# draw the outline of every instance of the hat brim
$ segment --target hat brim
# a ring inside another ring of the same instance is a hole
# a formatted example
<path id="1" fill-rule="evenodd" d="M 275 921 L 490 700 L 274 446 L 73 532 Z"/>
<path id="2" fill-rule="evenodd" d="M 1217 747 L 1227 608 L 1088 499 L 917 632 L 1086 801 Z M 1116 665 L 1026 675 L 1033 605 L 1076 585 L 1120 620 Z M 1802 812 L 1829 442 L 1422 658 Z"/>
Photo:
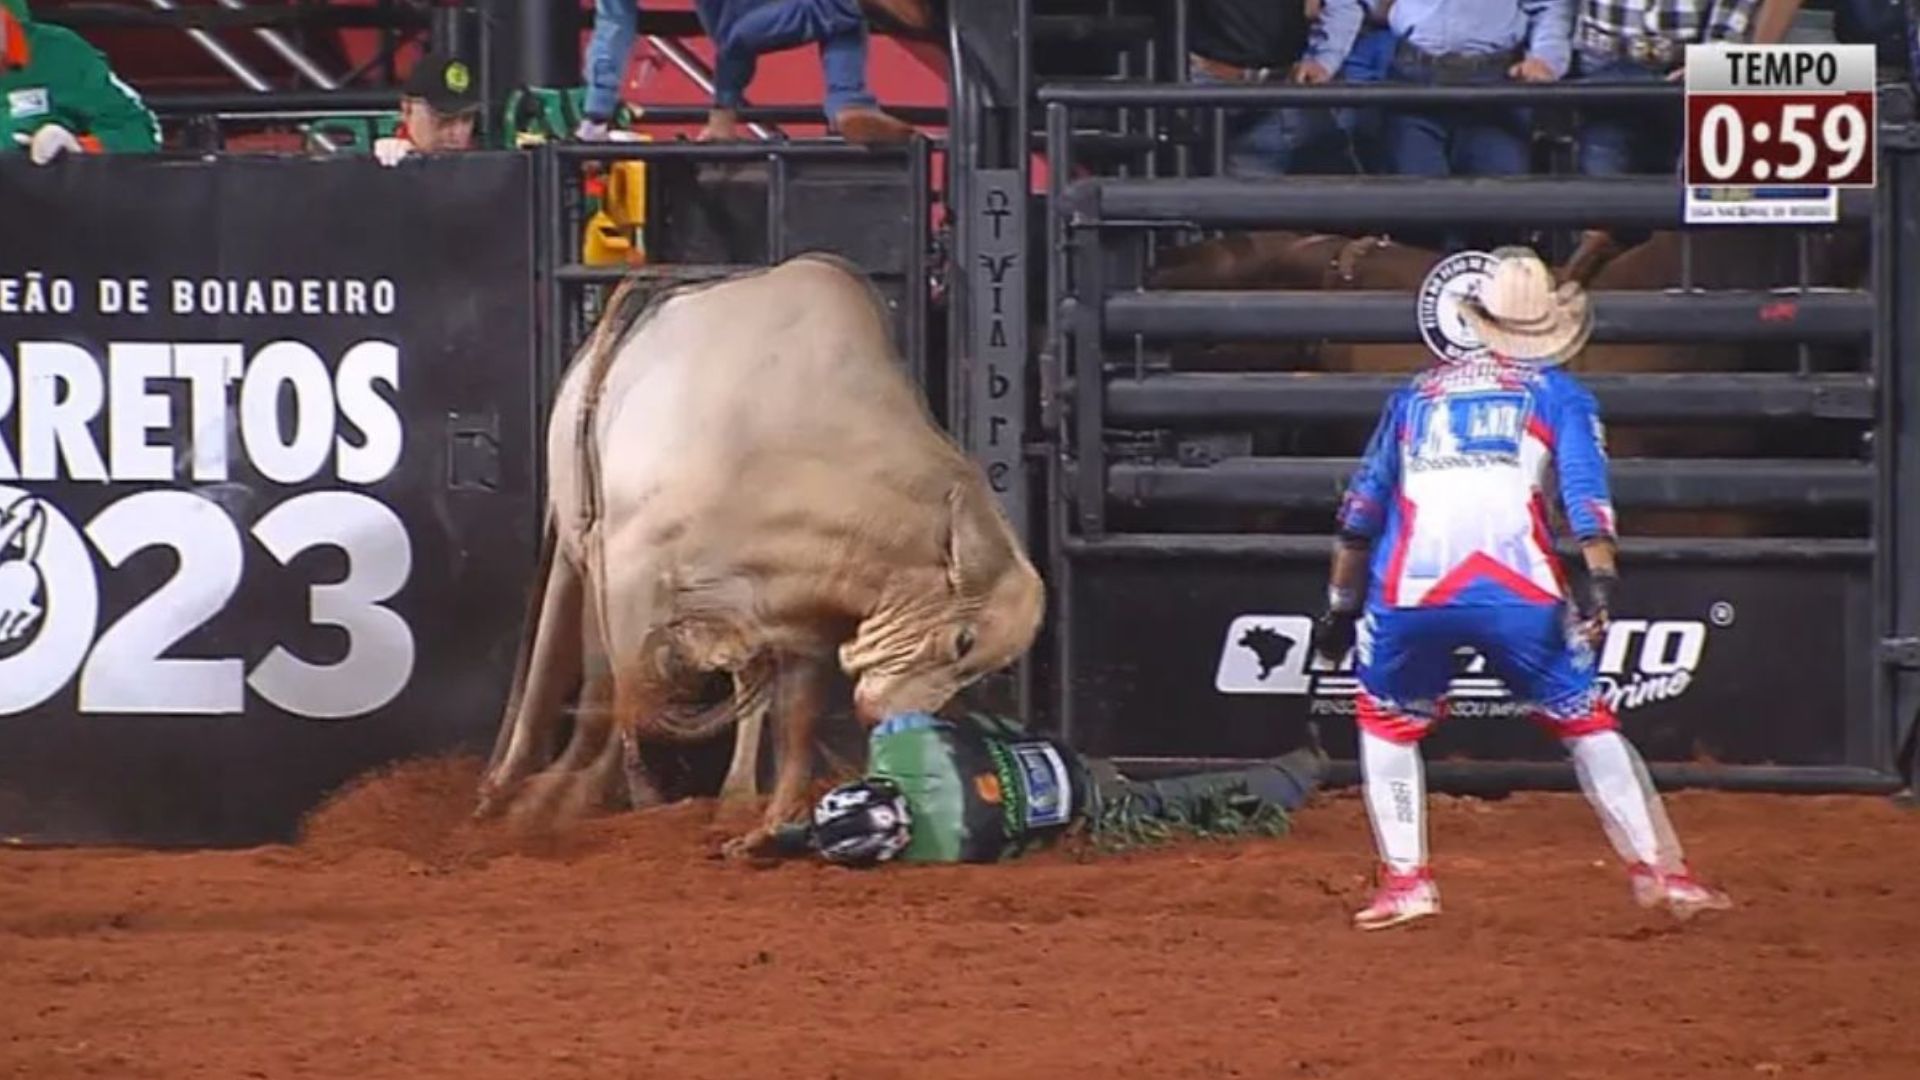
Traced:
<path id="1" fill-rule="evenodd" d="M 444 115 L 459 116 L 478 112 L 481 103 L 472 98 L 452 98 L 431 94 L 414 95 L 424 102 L 436 112 Z"/>
<path id="2" fill-rule="evenodd" d="M 1495 353 L 1511 359 L 1544 364 L 1564 363 L 1585 347 L 1591 335 L 1593 316 L 1588 296 L 1582 291 L 1565 298 L 1557 297 L 1552 318 L 1544 327 L 1537 329 L 1519 329 L 1495 320 L 1476 303 L 1468 302 L 1461 305 L 1461 315 L 1472 328 L 1483 346 Z"/>

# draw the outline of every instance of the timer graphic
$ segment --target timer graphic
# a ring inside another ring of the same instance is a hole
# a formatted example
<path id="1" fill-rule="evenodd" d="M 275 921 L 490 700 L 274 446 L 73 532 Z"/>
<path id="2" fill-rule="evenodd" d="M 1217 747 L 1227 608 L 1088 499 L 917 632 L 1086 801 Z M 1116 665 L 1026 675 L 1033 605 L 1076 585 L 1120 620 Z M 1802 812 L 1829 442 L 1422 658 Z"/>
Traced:
<path id="1" fill-rule="evenodd" d="M 1873 46 L 1793 45 L 1750 46 L 1722 44 L 1688 47 L 1686 66 L 1686 130 L 1685 180 L 1688 185 L 1746 186 L 1769 181 L 1837 187 L 1872 187 L 1875 181 L 1876 108 Z"/>

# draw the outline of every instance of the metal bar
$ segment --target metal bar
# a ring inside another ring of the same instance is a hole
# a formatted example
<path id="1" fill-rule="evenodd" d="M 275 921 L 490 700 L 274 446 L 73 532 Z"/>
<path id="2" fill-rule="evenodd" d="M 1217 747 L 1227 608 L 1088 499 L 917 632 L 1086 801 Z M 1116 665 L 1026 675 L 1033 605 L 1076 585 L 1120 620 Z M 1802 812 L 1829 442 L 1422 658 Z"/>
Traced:
<path id="1" fill-rule="evenodd" d="M 1048 168 L 1048 183 L 1046 195 L 1046 312 L 1048 369 L 1055 377 L 1049 382 L 1043 378 L 1041 409 L 1043 424 L 1050 438 L 1063 447 L 1066 439 L 1057 422 L 1065 414 L 1064 403 L 1057 397 L 1065 385 L 1065 362 L 1068 332 L 1061 310 L 1068 272 L 1068 243 L 1060 194 L 1075 165 L 1067 106 L 1054 104 L 1045 108 L 1046 137 L 1045 158 Z"/>
<path id="2" fill-rule="evenodd" d="M 1865 463 L 1841 460 L 1777 459 L 1616 459 L 1609 468 L 1613 500 L 1621 506 L 1744 509 L 1862 507 L 1871 504 L 1875 471 Z M 1334 505 L 1357 463 L 1353 458 L 1230 458 L 1206 466 L 1118 463 L 1109 468 L 1104 492 L 1115 501 L 1135 507 L 1181 507 L 1308 508 Z M 1099 475 L 1082 455 L 1082 491 L 1089 487 L 1086 474 Z"/>
<path id="3" fill-rule="evenodd" d="M 1076 217 L 1076 225 L 1164 222 L 1206 226 L 1375 230 L 1391 228 L 1524 223 L 1531 228 L 1598 227 L 1665 229 L 1683 227 L 1682 186 L 1671 177 L 1583 179 L 1542 176 L 1439 178 L 1408 176 L 1290 177 L 1284 185 L 1214 177 L 1152 180 L 1084 179 L 1072 186 L 1098 190 L 1101 217 Z M 1871 218 L 1871 192 L 1847 188 L 1839 193 L 1840 220 L 1844 223 L 1864 222 Z"/>
<path id="4" fill-rule="evenodd" d="M 293 111 L 355 113 L 395 111 L 398 107 L 399 91 L 393 88 L 379 89 L 350 88 L 331 91 L 296 90 L 258 93 L 159 93 L 142 96 L 149 106 L 162 117 L 206 113 L 236 113 L 258 111 Z"/>
<path id="5" fill-rule="evenodd" d="M 1214 534 L 1140 533 L 1108 535 L 1097 539 L 1069 538 L 1064 549 L 1078 559 L 1141 560 L 1180 560 L 1205 559 L 1320 563 L 1326 560 L 1334 542 L 1333 536 L 1273 534 Z M 1873 559 L 1873 543 L 1864 539 L 1788 538 L 1669 538 L 1632 536 L 1620 539 L 1620 555 L 1631 564 L 1676 562 L 1691 563 L 1777 564 L 1862 563 Z M 1562 558 L 1578 557 L 1578 546 L 1567 541 L 1557 549 Z"/>
<path id="6" fill-rule="evenodd" d="M 1105 529 L 1105 487 L 1104 396 L 1106 383 L 1104 357 L 1104 309 L 1102 303 L 1067 300 L 1071 310 L 1073 371 L 1075 389 L 1074 412 L 1077 524 L 1082 535 L 1099 536 Z M 1073 238 L 1071 298 L 1103 296 L 1105 250 L 1098 236 L 1082 234 Z"/>
<path id="7" fill-rule="evenodd" d="M 186 30 L 187 35 L 206 52 L 250 89 L 262 93 L 271 92 L 271 85 L 240 57 L 204 30 L 191 28 Z M 322 132 L 310 131 L 307 136 L 321 151 L 330 153 L 339 150 L 338 144 Z M 170 13 L 179 7 L 173 0 L 148 0 L 153 7 Z"/>
<path id="8" fill-rule="evenodd" d="M 1037 99 L 1042 105 L 1056 103 L 1092 108 L 1225 106 L 1235 108 L 1253 108 L 1355 106 L 1501 108 L 1648 104 L 1678 108 L 1685 94 L 1679 84 L 1578 82 L 1543 84 L 1485 84 L 1446 86 L 1382 83 L 1330 83 L 1312 86 L 1274 82 L 1233 84 L 1126 82 L 1081 79 L 1052 82 L 1037 89 Z"/>
<path id="9" fill-rule="evenodd" d="M 1390 393 L 1406 384 L 1404 376 L 1307 373 L 1158 373 L 1142 379 L 1113 379 L 1107 387 L 1107 419 L 1113 426 L 1189 425 L 1312 419 L 1366 419 L 1374 416 Z M 1642 421 L 1810 418 L 1871 421 L 1876 414 L 1876 387 L 1871 377 L 1857 374 L 1797 375 L 1750 373 L 1677 374 L 1638 373 L 1581 375 L 1580 382 L 1595 395 L 1608 421 Z"/>
<path id="10" fill-rule="evenodd" d="M 1905 150 L 1882 156 L 1880 243 L 1876 244 L 1874 281 L 1885 306 L 1875 362 L 1883 390 L 1882 404 L 1889 422 L 1876 432 L 1874 452 L 1881 471 L 1874 534 L 1880 549 L 1874 572 L 1876 636 L 1881 639 L 1920 637 L 1920 571 L 1916 571 L 1916 549 L 1920 544 L 1920 363 L 1915 362 L 1915 350 L 1920 348 L 1920 222 L 1920 158 Z M 1874 681 L 1875 715 L 1890 758 L 1897 761 L 1905 753 L 1910 782 L 1920 788 L 1920 730 L 1920 672 L 1883 666 Z"/>
<path id="11" fill-rule="evenodd" d="M 151 12 L 123 5 L 98 4 L 59 6 L 40 4 L 34 12 L 35 21 L 78 30 L 111 29 L 144 30 L 235 30 L 266 26 L 299 26 L 314 29 L 387 29 L 426 30 L 431 18 L 425 11 L 392 8 L 385 5 L 378 9 L 355 5 L 328 5 L 322 6 L 283 4 L 270 7 L 225 11 L 199 6 L 177 6 Z"/>
<path id="12" fill-rule="evenodd" d="M 762 268 L 761 264 L 699 264 L 589 265 L 581 263 L 566 263 L 554 268 L 556 280 L 571 284 L 584 283 L 600 284 L 616 282 L 629 276 L 671 284 L 707 281 Z M 899 276 L 885 271 L 867 271 L 862 271 L 875 279 L 886 279 Z"/>
<path id="13" fill-rule="evenodd" d="M 902 293 L 906 311 L 904 348 L 916 383 L 928 397 L 932 397 L 927 329 L 929 292 L 931 285 L 929 271 L 931 211 L 930 152 L 925 140 L 915 140 L 916 152 L 910 155 L 908 181 L 912 208 L 906 286 Z"/>
<path id="14" fill-rule="evenodd" d="M 306 79 L 325 90 L 335 90 L 341 85 L 340 81 L 329 75 L 276 30 L 268 27 L 257 27 L 251 32 Z M 215 0 L 221 7 L 236 11 L 250 10 L 244 0 Z"/>
<path id="15" fill-rule="evenodd" d="M 211 114 L 234 117 L 257 114 L 264 117 L 286 113 L 344 115 L 393 112 L 398 109 L 399 93 L 397 89 L 344 89 L 336 91 L 273 90 L 263 93 L 166 93 L 145 97 L 151 109 L 164 118 Z M 704 122 L 708 112 L 704 107 L 675 104 L 651 105 L 636 105 L 640 126 L 694 124 Z M 819 120 L 818 106 L 784 104 L 742 108 L 741 118 L 772 123 L 804 123 Z M 891 110 L 909 123 L 945 124 L 948 113 L 942 108 L 913 106 Z"/>
<path id="16" fill-rule="evenodd" d="M 775 265 L 785 261 L 786 249 L 785 217 L 788 191 L 788 159 L 778 155 L 771 155 L 768 160 L 769 175 L 766 193 L 767 220 L 766 227 L 766 245 L 769 263 Z"/>
<path id="17" fill-rule="evenodd" d="M 1112 293 L 1105 301 L 1106 328 L 1111 340 L 1135 335 L 1184 341 L 1311 340 L 1410 344 L 1421 341 L 1413 294 L 1395 291 L 1318 292 L 1298 291 L 1168 290 Z M 1604 291 L 1592 293 L 1595 342 L 1717 342 L 1740 344 L 1770 341 L 1841 343 L 1869 341 L 1874 325 L 1874 298 L 1867 292 L 1828 290 L 1805 292 L 1722 291 L 1685 293 L 1677 291 Z"/>
<path id="18" fill-rule="evenodd" d="M 694 55 L 689 52 L 675 39 L 658 35 L 647 35 L 645 40 L 651 44 L 704 93 L 710 96 L 715 93 L 716 85 L 712 71 Z M 750 120 L 746 126 L 758 138 L 764 141 L 778 136 L 784 138 L 784 132 Z"/>
<path id="19" fill-rule="evenodd" d="M 543 431 L 559 381 L 569 359 L 566 347 L 567 293 L 554 269 L 568 259 L 564 236 L 566 213 L 560 195 L 566 176 L 565 165 L 549 144 L 535 148 L 540 183 L 537 203 L 541 208 L 540 219 L 541 238 L 536 266 L 542 276 L 541 307 L 537 314 L 541 328 L 542 354 L 538 359 L 540 374 L 541 413 L 535 431 Z M 544 506 L 546 470 L 546 439 L 535 438 L 537 460 L 536 486 Z"/>
<path id="20" fill-rule="evenodd" d="M 769 145 L 755 143 L 637 142 L 553 143 L 555 153 L 569 161 L 592 160 L 602 161 L 671 159 L 722 162 L 760 161 L 774 155 L 801 160 L 870 160 L 876 158 L 902 157 L 911 151 L 911 143 L 861 145 L 835 140 L 795 140 Z"/>
<path id="21" fill-rule="evenodd" d="M 245 85 L 258 92 L 267 92 L 271 90 L 271 84 L 249 65 L 217 39 L 201 29 L 189 27 L 184 31 L 199 46 Z M 148 0 L 154 8 L 168 12 L 176 12 L 180 6 L 172 0 Z"/>
<path id="22" fill-rule="evenodd" d="M 1156 30 L 1156 20 L 1150 16 L 1110 16 L 1102 14 L 1029 15 L 1030 37 L 1020 40 L 1023 51 L 1030 51 L 1029 40 L 1038 43 L 1059 44 L 1068 43 L 1104 47 L 1126 46 L 1152 35 Z"/>
<path id="23" fill-rule="evenodd" d="M 1714 790 L 1811 794 L 1891 794 L 1901 789 L 1899 777 L 1872 769 L 1844 766 L 1701 765 L 1650 761 L 1645 764 L 1656 786 L 1666 790 L 1689 788 Z M 1441 793 L 1495 793 L 1513 790 L 1580 790 L 1571 766 L 1562 762 L 1498 761 L 1430 761 L 1425 765 L 1428 790 Z M 1248 759 L 1120 756 L 1111 760 L 1128 777 L 1147 779 L 1246 766 Z M 1360 779 L 1356 763 L 1349 759 L 1333 759 L 1322 787 L 1333 788 L 1355 785 Z"/>

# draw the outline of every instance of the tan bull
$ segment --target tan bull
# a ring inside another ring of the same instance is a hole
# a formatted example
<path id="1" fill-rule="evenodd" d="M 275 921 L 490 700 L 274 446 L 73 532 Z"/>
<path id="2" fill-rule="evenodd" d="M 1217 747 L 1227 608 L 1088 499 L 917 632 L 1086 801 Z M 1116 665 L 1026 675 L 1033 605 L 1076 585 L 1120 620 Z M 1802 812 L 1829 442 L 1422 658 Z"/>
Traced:
<path id="1" fill-rule="evenodd" d="M 973 680 L 1010 664 L 1030 647 L 1044 612 L 1043 585 L 979 469 L 936 425 L 893 350 L 882 299 L 858 271 L 833 257 L 806 255 L 767 269 L 673 292 L 632 319 L 633 297 L 624 285 L 560 386 L 549 420 L 547 550 L 528 635 L 482 793 L 481 812 L 550 813 L 602 805 L 622 775 L 622 741 L 683 742 L 707 739 L 738 723 L 723 797 L 754 793 L 762 718 L 772 716 L 779 748 L 777 780 L 762 826 L 728 846 L 737 855 L 803 808 L 823 690 L 836 662 L 853 681 L 855 715 L 869 725 L 900 711 L 937 709 Z M 574 684 L 581 686 L 573 735 L 559 759 L 537 774 Z M 632 801 L 644 805 L 660 794 L 627 757 Z M 732 685 L 717 701 L 709 691 L 715 678 Z"/>

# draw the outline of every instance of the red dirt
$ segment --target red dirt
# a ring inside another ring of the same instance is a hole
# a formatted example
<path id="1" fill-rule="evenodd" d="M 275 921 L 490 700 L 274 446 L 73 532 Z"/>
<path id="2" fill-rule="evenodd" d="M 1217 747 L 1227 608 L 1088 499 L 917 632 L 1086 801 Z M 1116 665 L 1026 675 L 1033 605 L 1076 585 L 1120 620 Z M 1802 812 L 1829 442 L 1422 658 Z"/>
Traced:
<path id="1" fill-rule="evenodd" d="M 472 763 L 414 764 L 359 788 L 318 813 L 302 846 L 210 853 L 0 851 L 0 1076 L 277 1078 L 780 1077 L 1591 1077 L 1920 1076 L 1914 944 L 1920 940 L 1920 816 L 1878 799 L 1678 794 L 1669 805 L 1700 869 L 1732 891 L 1740 907 L 1681 926 L 1633 908 L 1597 826 L 1576 796 L 1527 795 L 1496 803 L 1435 798 L 1432 835 L 1448 913 L 1427 925 L 1371 936 L 1346 929 L 1370 863 L 1361 804 L 1342 794 L 1305 811 L 1288 839 L 1201 843 L 1098 859 L 1050 853 L 1016 865 L 849 872 L 810 864 L 756 869 L 707 857 L 721 830 L 708 803 L 595 821 L 539 841 L 466 826 Z"/>

